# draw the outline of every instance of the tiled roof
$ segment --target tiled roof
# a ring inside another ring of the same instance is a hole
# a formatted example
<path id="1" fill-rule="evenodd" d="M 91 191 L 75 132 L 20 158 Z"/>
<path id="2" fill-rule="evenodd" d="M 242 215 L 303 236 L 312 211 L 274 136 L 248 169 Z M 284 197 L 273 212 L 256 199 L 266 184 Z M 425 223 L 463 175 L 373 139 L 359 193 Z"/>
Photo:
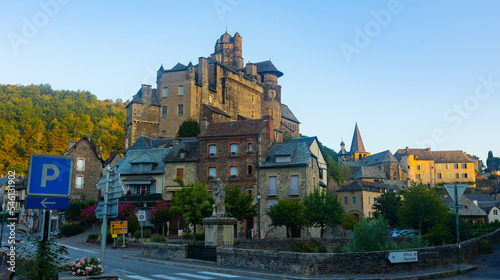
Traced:
<path id="1" fill-rule="evenodd" d="M 393 155 L 399 160 L 401 160 L 402 156 L 414 155 L 420 160 L 433 160 L 433 157 L 430 151 L 426 149 L 398 149 L 398 151 Z"/>
<path id="2" fill-rule="evenodd" d="M 164 158 L 164 162 L 196 162 L 198 157 L 198 141 L 184 141 L 179 143 L 172 147 L 172 151 Z M 186 154 L 184 158 L 181 158 L 180 155 L 181 152 L 183 152 Z"/>
<path id="3" fill-rule="evenodd" d="M 499 201 L 495 201 L 489 194 L 463 194 L 472 201 L 476 200 L 479 202 L 477 203 L 486 202 L 497 202 Z"/>
<path id="4" fill-rule="evenodd" d="M 130 150 L 126 153 L 124 157 L 118 164 L 117 172 L 124 175 L 131 174 L 135 174 L 138 172 L 133 172 L 131 163 L 150 162 L 154 162 L 154 169 L 150 172 L 145 173 L 141 171 L 141 174 L 159 174 L 163 173 L 164 169 L 164 164 L 163 160 L 166 156 L 172 149 L 166 148 L 160 149 L 148 149 L 134 150 Z"/>
<path id="5" fill-rule="evenodd" d="M 465 206 L 461 209 L 459 209 L 459 215 L 464 216 L 487 216 L 486 212 L 480 208 L 476 205 L 464 195 L 463 195 L 460 200 L 458 204 Z M 444 204 L 450 208 L 455 205 L 455 203 L 453 199 L 449 196 L 445 196 L 444 198 L 442 195 L 441 199 L 442 199 Z"/>
<path id="6" fill-rule="evenodd" d="M 208 126 L 206 130 L 201 133 L 198 138 L 226 136 L 257 135 L 261 133 L 267 124 L 267 120 L 258 119 L 260 120 L 246 120 L 230 122 L 225 122 L 213 123 Z"/>
<path id="7" fill-rule="evenodd" d="M 103 162 L 103 161 L 102 157 L 98 154 L 95 147 L 87 136 L 83 136 L 80 140 L 70 147 L 64 154 L 64 155 L 68 155 L 72 150 L 76 149 L 76 148 L 80 143 L 87 142 L 87 145 L 88 143 L 90 149 L 99 161 Z"/>
<path id="8" fill-rule="evenodd" d="M 292 112 L 287 105 L 283 104 L 281 104 L 281 117 L 297 123 L 300 124 L 300 123 L 293 113 Z"/>
<path id="9" fill-rule="evenodd" d="M 365 157 L 357 161 L 353 162 L 348 162 L 344 163 L 350 166 L 367 166 L 390 162 L 398 162 L 398 161 L 392 154 L 389 150 L 387 150 L 382 152 Z"/>
<path id="10" fill-rule="evenodd" d="M 259 74 L 264 73 L 273 73 L 277 75 L 279 77 L 283 76 L 283 73 L 276 68 L 273 63 L 269 60 L 267 61 L 259 62 L 253 64 L 257 66 L 257 71 Z"/>
<path id="11" fill-rule="evenodd" d="M 399 149 L 394 156 L 399 160 L 403 157 L 401 156 L 414 155 L 417 160 L 432 160 L 436 163 L 473 163 L 474 161 L 467 156 L 464 152 L 456 150 L 454 151 L 432 151 L 429 149 Z"/>
<path id="12" fill-rule="evenodd" d="M 386 184 L 382 182 L 372 182 L 366 181 L 356 180 L 350 184 L 346 186 L 341 187 L 337 192 L 343 192 L 364 191 L 379 192 L 383 194 L 384 190 L 393 192 L 394 191 L 398 191 L 401 189 L 395 185 L 387 184 Z"/>
<path id="13" fill-rule="evenodd" d="M 311 146 L 314 141 L 314 140 L 318 141 L 318 146 L 319 144 L 319 142 L 316 136 L 312 136 L 314 137 L 306 137 L 294 138 L 289 141 L 291 142 L 300 141 L 304 142 L 309 146 Z"/>
<path id="14" fill-rule="evenodd" d="M 221 109 L 217 107 L 207 104 L 203 103 L 204 107 L 205 107 L 211 111 L 218 114 L 223 115 L 227 117 L 231 117 L 230 115 L 225 112 Z"/>
<path id="15" fill-rule="evenodd" d="M 273 143 L 271 147 L 266 151 L 265 161 L 261 164 L 261 168 L 291 167 L 298 166 L 307 166 L 310 160 L 313 155 L 305 142 L 297 141 L 296 142 L 280 143 Z M 287 163 L 276 163 L 276 156 L 286 156 L 290 155 L 291 161 Z"/>
<path id="16" fill-rule="evenodd" d="M 356 152 L 366 152 L 359 130 L 357 123 L 356 123 L 352 141 L 351 146 L 350 153 L 353 154 Z"/>

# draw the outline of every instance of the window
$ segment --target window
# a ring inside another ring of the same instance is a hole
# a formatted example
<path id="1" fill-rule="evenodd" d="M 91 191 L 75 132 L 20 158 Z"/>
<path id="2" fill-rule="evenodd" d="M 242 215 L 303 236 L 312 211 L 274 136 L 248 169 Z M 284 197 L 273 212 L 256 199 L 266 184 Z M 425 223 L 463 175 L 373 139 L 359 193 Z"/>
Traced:
<path id="1" fill-rule="evenodd" d="M 136 113 L 137 116 L 141 116 L 141 110 L 137 110 Z"/>
<path id="2" fill-rule="evenodd" d="M 291 184 L 290 195 L 299 195 L 299 176 L 294 175 L 292 176 L 291 177 Z"/>
<path id="3" fill-rule="evenodd" d="M 449 169 L 449 164 L 445 164 L 446 169 Z"/>
<path id="4" fill-rule="evenodd" d="M 348 204 L 348 197 L 344 197 L 344 204 Z"/>
<path id="5" fill-rule="evenodd" d="M 442 179 L 442 173 L 437 173 L 437 175 L 438 179 Z"/>
<path id="6" fill-rule="evenodd" d="M 179 154 L 180 158 L 181 159 L 185 159 L 186 153 L 184 152 L 182 152 Z"/>
<path id="7" fill-rule="evenodd" d="M 209 156 L 210 158 L 214 158 L 217 157 L 217 146 L 213 144 L 211 145 L 209 145 Z"/>
<path id="8" fill-rule="evenodd" d="M 151 185 L 143 184 L 139 184 L 141 185 L 133 185 L 133 186 L 135 190 L 135 194 L 150 194 L 151 192 Z"/>
<path id="9" fill-rule="evenodd" d="M 167 116 L 167 106 L 163 106 L 162 109 L 162 115 L 163 117 Z"/>
<path id="10" fill-rule="evenodd" d="M 450 173 L 446 173 L 446 178 L 450 179 L 448 178 L 450 178 Z"/>
<path id="11" fill-rule="evenodd" d="M 178 114 L 179 116 L 183 115 L 183 104 L 179 104 L 178 107 Z"/>
<path id="12" fill-rule="evenodd" d="M 234 143 L 232 144 L 230 144 L 230 155 L 231 157 L 235 157 L 238 156 L 238 144 Z"/>
<path id="13" fill-rule="evenodd" d="M 213 95 L 209 95 L 209 104 L 212 104 L 213 102 Z"/>
<path id="14" fill-rule="evenodd" d="M 183 96 L 183 86 L 179 86 L 179 96 Z"/>
<path id="15" fill-rule="evenodd" d="M 373 204 L 377 204 L 378 202 L 378 198 L 373 198 Z"/>
<path id="16" fill-rule="evenodd" d="M 178 168 L 177 171 L 176 178 L 181 178 L 179 179 L 184 180 L 184 168 Z"/>
<path id="17" fill-rule="evenodd" d="M 77 176 L 75 182 L 75 188 L 81 189 L 82 187 L 83 189 L 84 181 L 84 177 L 82 176 Z"/>
<path id="18" fill-rule="evenodd" d="M 253 175 L 253 165 L 249 164 L 251 165 L 247 165 L 247 175 Z"/>
<path id="19" fill-rule="evenodd" d="M 498 210 L 493 210 L 493 213 L 495 216 L 498 215 Z"/>
<path id="20" fill-rule="evenodd" d="M 461 163 L 462 169 L 467 169 L 467 165 L 468 164 L 464 163 L 462 165 Z"/>
<path id="21" fill-rule="evenodd" d="M 276 163 L 287 163 L 291 162 L 291 156 L 289 155 L 285 155 L 283 156 L 276 156 Z"/>
<path id="22" fill-rule="evenodd" d="M 163 90 L 163 97 L 167 97 L 168 95 L 168 87 L 164 87 Z"/>
<path id="23" fill-rule="evenodd" d="M 251 95 L 251 101 L 253 105 L 254 102 L 254 94 Z"/>
<path id="24" fill-rule="evenodd" d="M 277 195 L 277 178 L 276 176 L 272 176 L 270 177 L 269 178 L 269 186 L 268 195 Z"/>
<path id="25" fill-rule="evenodd" d="M 79 171 L 84 171 L 85 169 L 85 159 L 81 158 L 79 158 L 78 160 L 77 158 L 77 163 L 76 170 Z"/>
<path id="26" fill-rule="evenodd" d="M 247 151 L 250 153 L 251 152 L 253 152 L 253 143 L 248 143 L 247 147 Z"/>
<path id="27" fill-rule="evenodd" d="M 368 197 L 367 200 L 368 200 L 368 204 L 370 204 L 370 197 Z"/>
<path id="28" fill-rule="evenodd" d="M 468 178 L 467 173 L 461 173 L 461 178 Z"/>
<path id="29" fill-rule="evenodd" d="M 440 164 L 438 164 L 438 169 L 441 169 L 442 167 L 442 165 Z"/>
<path id="30" fill-rule="evenodd" d="M 209 167 L 208 170 L 208 177 L 209 181 L 215 180 L 216 176 L 217 176 L 216 167 Z"/>
<path id="31" fill-rule="evenodd" d="M 274 110 L 275 109 L 271 108 L 270 113 L 271 117 L 275 118 L 274 117 Z"/>
<path id="32" fill-rule="evenodd" d="M 252 119 L 255 118 L 254 115 L 254 111 L 252 111 L 251 116 Z"/>
<path id="33" fill-rule="evenodd" d="M 455 169 L 458 169 L 459 168 L 459 164 L 457 163 L 455 163 L 454 166 Z"/>
<path id="34" fill-rule="evenodd" d="M 356 204 L 357 203 L 356 198 L 354 195 L 352 198 L 352 204 Z"/>
<path id="35" fill-rule="evenodd" d="M 455 177 L 458 178 L 459 178 L 459 173 L 455 173 Z"/>
<path id="36" fill-rule="evenodd" d="M 238 167 L 236 166 L 231 166 L 229 171 L 230 175 L 229 173 L 231 179 L 236 179 L 238 176 Z"/>
<path id="37" fill-rule="evenodd" d="M 417 165 L 417 170 L 421 170 L 421 166 L 419 165 Z"/>
<path id="38" fill-rule="evenodd" d="M 420 179 L 421 178 L 421 174 L 416 174 L 416 178 Z"/>
<path id="39" fill-rule="evenodd" d="M 151 172 L 152 168 L 152 163 L 132 163 L 132 171 L 135 172 Z"/>

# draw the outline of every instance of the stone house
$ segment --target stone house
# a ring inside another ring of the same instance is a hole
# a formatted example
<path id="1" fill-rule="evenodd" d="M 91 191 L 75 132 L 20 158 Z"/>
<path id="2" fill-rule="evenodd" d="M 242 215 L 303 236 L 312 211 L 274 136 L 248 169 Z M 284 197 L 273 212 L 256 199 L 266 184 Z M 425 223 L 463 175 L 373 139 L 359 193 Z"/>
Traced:
<path id="1" fill-rule="evenodd" d="M 471 187 L 475 187 L 475 168 L 474 161 L 469 158 L 463 151 L 433 151 L 429 148 L 425 149 L 399 149 L 394 155 L 399 161 L 403 170 L 407 175 L 409 181 L 434 186 L 450 183 L 468 183 Z"/>
<path id="2" fill-rule="evenodd" d="M 486 222 L 490 223 L 488 222 L 500 221 L 500 202 L 493 199 L 491 195 L 487 194 L 464 194 L 465 196 L 477 206 L 483 210 L 484 210 L 487 215 L 487 217 Z"/>
<path id="3" fill-rule="evenodd" d="M 259 207 L 261 236 L 264 238 L 284 238 L 287 236 L 285 227 L 277 227 L 271 226 L 271 221 L 269 217 L 266 213 L 270 206 L 277 203 L 278 199 L 301 199 L 314 190 L 320 188 L 320 167 L 317 158 L 305 141 L 295 141 L 286 143 L 275 143 L 266 151 L 265 158 L 259 169 L 259 181 L 257 191 L 261 198 Z M 320 233 L 318 228 L 305 228 L 300 231 L 292 231 L 292 237 L 305 237 L 309 235 L 319 237 Z"/>
<path id="4" fill-rule="evenodd" d="M 310 151 L 317 157 L 318 163 L 320 170 L 320 176 L 319 178 L 320 182 L 319 182 L 321 187 L 327 187 L 327 173 L 328 165 L 325 159 L 321 150 L 320 144 L 318 139 L 314 136 L 315 137 L 303 137 L 291 139 L 290 142 L 298 141 L 302 141 L 306 143 L 309 148 Z"/>
<path id="5" fill-rule="evenodd" d="M 178 183 L 174 182 L 174 179 L 178 178 L 182 179 L 185 184 L 194 183 L 197 181 L 196 173 L 197 169 L 198 149 L 198 140 L 189 140 L 187 141 L 182 141 L 172 147 L 170 153 L 168 153 L 164 159 L 164 187 L 163 198 L 168 201 L 171 201 L 175 191 L 180 190 L 181 188 Z"/>
<path id="6" fill-rule="evenodd" d="M 464 206 L 458 212 L 460 217 L 466 220 L 469 224 L 480 223 L 485 223 L 487 219 L 487 213 L 482 209 L 474 203 L 464 194 L 460 199 L 458 204 Z M 451 212 L 455 213 L 455 209 L 453 207 L 455 206 L 455 202 L 446 192 L 441 198 L 446 206 L 449 207 Z"/>
<path id="7" fill-rule="evenodd" d="M 68 148 L 64 155 L 73 157 L 73 173 L 71 195 L 71 199 L 92 200 L 98 200 L 100 196 L 99 192 L 96 187 L 96 184 L 101 174 L 103 164 L 103 160 L 101 156 L 102 146 L 99 146 L 99 150 L 98 152 L 87 136 L 85 136 L 75 143 L 74 141 L 70 141 Z"/>
<path id="8" fill-rule="evenodd" d="M 399 185 L 396 184 L 388 184 L 383 181 L 376 181 L 354 180 L 351 184 L 342 187 L 338 190 L 335 193 L 339 202 L 344 207 L 345 214 L 349 214 L 353 213 L 355 219 L 359 221 L 362 218 L 370 218 L 374 217 L 373 213 L 374 213 L 373 205 L 377 203 L 378 198 L 384 193 L 391 192 L 398 192 L 405 187 L 406 183 L 401 181 Z M 394 183 L 394 181 L 390 182 Z"/>
<path id="9" fill-rule="evenodd" d="M 206 181 L 208 189 L 212 189 L 216 184 L 215 179 L 220 178 L 224 184 L 230 188 L 234 188 L 238 184 L 243 192 L 251 194 L 255 196 L 260 162 L 266 150 L 271 144 L 274 139 L 273 129 L 273 119 L 267 115 L 263 119 L 257 120 L 246 120 L 231 122 L 226 122 L 212 123 L 198 137 L 198 146 L 197 181 Z M 255 222 L 254 220 L 249 220 L 245 223 L 239 223 L 238 228 L 238 234 L 241 238 L 247 231 L 252 229 Z"/>
<path id="10" fill-rule="evenodd" d="M 125 150 L 142 135 L 153 138 L 162 137 L 175 137 L 180 124 L 187 119 L 204 120 L 210 123 L 242 120 L 249 119 L 260 119 L 267 114 L 273 117 L 274 135 L 278 142 L 282 141 L 284 132 L 298 138 L 300 131 L 299 122 L 288 107 L 281 103 L 281 87 L 278 83 L 278 78 L 283 75 L 270 60 L 254 63 L 249 62 L 245 64 L 242 54 L 242 38 L 237 32 L 233 37 L 226 32 L 215 43 L 214 53 L 207 57 L 200 57 L 196 66 L 190 62 L 186 65 L 179 63 L 169 69 L 165 69 L 162 65 L 157 72 L 156 89 L 149 85 L 143 85 L 127 106 L 127 114 L 125 128 Z"/>

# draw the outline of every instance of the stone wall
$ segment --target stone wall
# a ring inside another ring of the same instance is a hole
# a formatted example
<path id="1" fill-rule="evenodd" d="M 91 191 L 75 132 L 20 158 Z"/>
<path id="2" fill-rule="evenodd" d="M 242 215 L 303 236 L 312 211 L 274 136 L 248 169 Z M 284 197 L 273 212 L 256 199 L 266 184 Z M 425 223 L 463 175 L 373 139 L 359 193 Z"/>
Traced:
<path id="1" fill-rule="evenodd" d="M 182 260 L 187 258 L 187 254 L 188 246 L 187 244 L 174 244 L 152 243 L 143 243 L 141 256 L 156 258 L 168 260 Z"/>

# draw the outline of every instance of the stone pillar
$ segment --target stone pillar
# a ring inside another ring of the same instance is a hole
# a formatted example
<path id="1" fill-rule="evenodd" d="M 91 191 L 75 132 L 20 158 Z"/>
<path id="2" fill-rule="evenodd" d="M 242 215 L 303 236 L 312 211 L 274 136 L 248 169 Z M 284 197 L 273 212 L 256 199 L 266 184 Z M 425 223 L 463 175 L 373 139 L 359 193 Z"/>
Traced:
<path id="1" fill-rule="evenodd" d="M 205 227 L 205 245 L 216 246 L 234 246 L 234 227 L 237 223 L 237 219 L 230 217 L 207 217 L 202 220 Z"/>

